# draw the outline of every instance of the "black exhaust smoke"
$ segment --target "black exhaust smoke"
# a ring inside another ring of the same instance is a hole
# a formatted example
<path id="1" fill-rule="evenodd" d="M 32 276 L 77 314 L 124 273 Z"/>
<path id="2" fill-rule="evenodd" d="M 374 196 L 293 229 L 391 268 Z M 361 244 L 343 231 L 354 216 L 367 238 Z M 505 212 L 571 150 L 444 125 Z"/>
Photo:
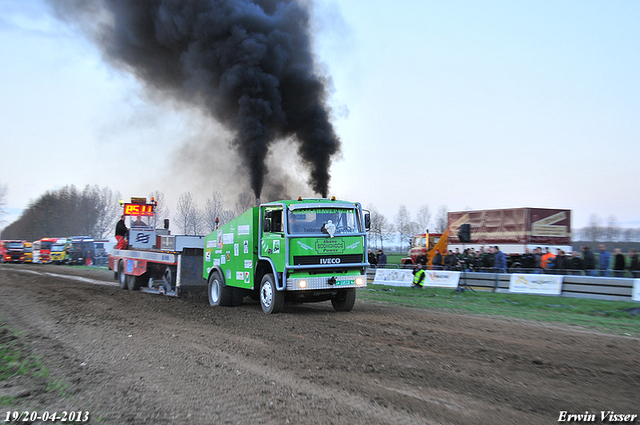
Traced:
<path id="1" fill-rule="evenodd" d="M 340 142 L 330 121 L 327 99 L 326 80 L 315 70 L 309 25 L 310 15 L 307 2 L 288 0 L 49 0 L 59 15 L 77 22 L 92 35 L 102 48 L 106 59 L 116 66 L 131 72 L 144 82 L 148 89 L 157 90 L 187 104 L 200 106 L 235 133 L 232 146 L 239 152 L 250 175 L 250 183 L 256 197 L 260 196 L 267 171 L 265 162 L 270 145 L 278 139 L 293 138 L 298 144 L 298 153 L 310 170 L 310 187 L 324 198 L 328 193 L 330 158 L 339 151 Z"/>

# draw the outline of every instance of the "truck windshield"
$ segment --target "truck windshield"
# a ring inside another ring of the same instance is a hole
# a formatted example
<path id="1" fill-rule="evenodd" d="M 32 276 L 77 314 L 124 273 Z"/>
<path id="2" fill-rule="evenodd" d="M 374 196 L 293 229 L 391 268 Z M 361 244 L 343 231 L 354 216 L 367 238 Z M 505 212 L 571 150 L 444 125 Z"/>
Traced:
<path id="1" fill-rule="evenodd" d="M 297 209 L 288 211 L 287 220 L 288 218 L 287 227 L 289 234 L 299 234 L 322 233 L 322 228 L 329 223 L 334 224 L 336 229 L 335 234 L 338 235 L 355 234 L 360 232 L 356 209 L 327 208 L 315 209 Z"/>
<path id="2" fill-rule="evenodd" d="M 51 251 L 58 252 L 60 252 L 64 251 L 64 245 L 62 244 L 55 244 L 51 247 Z"/>
<path id="3" fill-rule="evenodd" d="M 6 247 L 10 249 L 19 249 L 23 248 L 23 243 L 19 242 L 10 242 L 6 244 Z"/>
<path id="4" fill-rule="evenodd" d="M 50 242 L 44 241 L 42 242 L 41 243 L 41 249 L 44 250 L 50 250 L 51 246 L 52 246 L 53 242 Z"/>

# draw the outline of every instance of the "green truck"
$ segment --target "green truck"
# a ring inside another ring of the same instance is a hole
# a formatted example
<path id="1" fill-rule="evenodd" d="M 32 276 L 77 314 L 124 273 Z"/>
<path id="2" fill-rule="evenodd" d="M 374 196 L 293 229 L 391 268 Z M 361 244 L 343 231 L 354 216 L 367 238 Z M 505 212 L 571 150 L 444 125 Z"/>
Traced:
<path id="1" fill-rule="evenodd" d="M 203 276 L 208 285 L 209 303 L 214 306 L 238 305 L 246 295 L 259 300 L 264 313 L 271 314 L 282 310 L 285 300 L 300 302 L 330 301 L 336 311 L 349 311 L 353 308 L 356 297 L 356 288 L 366 288 L 367 246 L 367 232 L 370 220 L 369 213 L 364 213 L 360 204 L 332 199 L 299 199 L 265 203 L 250 209 L 205 237 L 204 245 Z"/>

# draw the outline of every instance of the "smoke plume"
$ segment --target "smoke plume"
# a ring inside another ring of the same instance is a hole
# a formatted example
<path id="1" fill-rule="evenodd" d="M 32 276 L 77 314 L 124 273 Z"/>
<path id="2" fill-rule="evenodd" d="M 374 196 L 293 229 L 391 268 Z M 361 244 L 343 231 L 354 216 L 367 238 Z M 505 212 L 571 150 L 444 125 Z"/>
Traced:
<path id="1" fill-rule="evenodd" d="M 311 188 L 325 198 L 328 191 L 331 157 L 340 150 L 340 142 L 330 121 L 327 103 L 327 83 L 315 67 L 311 43 L 309 5 L 300 0 L 50 0 L 60 16 L 77 22 L 95 38 L 109 62 L 134 74 L 149 89 L 190 105 L 201 107 L 233 133 L 232 143 L 250 174 L 250 184 L 257 198 L 261 195 L 267 170 L 266 161 L 270 146 L 277 140 L 288 138 L 295 140 L 300 157 L 309 170 Z"/>

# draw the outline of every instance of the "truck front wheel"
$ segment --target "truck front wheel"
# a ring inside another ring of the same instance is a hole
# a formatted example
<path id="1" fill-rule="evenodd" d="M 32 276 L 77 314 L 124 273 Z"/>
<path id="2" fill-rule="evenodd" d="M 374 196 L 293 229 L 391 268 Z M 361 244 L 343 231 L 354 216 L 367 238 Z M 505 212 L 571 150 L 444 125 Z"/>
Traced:
<path id="1" fill-rule="evenodd" d="M 284 305 L 284 293 L 277 291 L 275 284 L 275 277 L 271 274 L 266 274 L 262 279 L 260 287 L 260 301 L 263 312 L 267 314 L 277 313 L 281 311 Z"/>
<path id="2" fill-rule="evenodd" d="M 226 286 L 222 280 L 218 272 L 215 271 L 210 274 L 208 285 L 209 302 L 211 306 L 227 306 L 231 305 L 232 297 L 232 288 Z"/>
<path id="3" fill-rule="evenodd" d="M 350 311 L 353 307 L 355 303 L 356 295 L 356 288 L 349 288 L 338 291 L 338 294 L 331 299 L 331 302 L 335 311 Z"/>

